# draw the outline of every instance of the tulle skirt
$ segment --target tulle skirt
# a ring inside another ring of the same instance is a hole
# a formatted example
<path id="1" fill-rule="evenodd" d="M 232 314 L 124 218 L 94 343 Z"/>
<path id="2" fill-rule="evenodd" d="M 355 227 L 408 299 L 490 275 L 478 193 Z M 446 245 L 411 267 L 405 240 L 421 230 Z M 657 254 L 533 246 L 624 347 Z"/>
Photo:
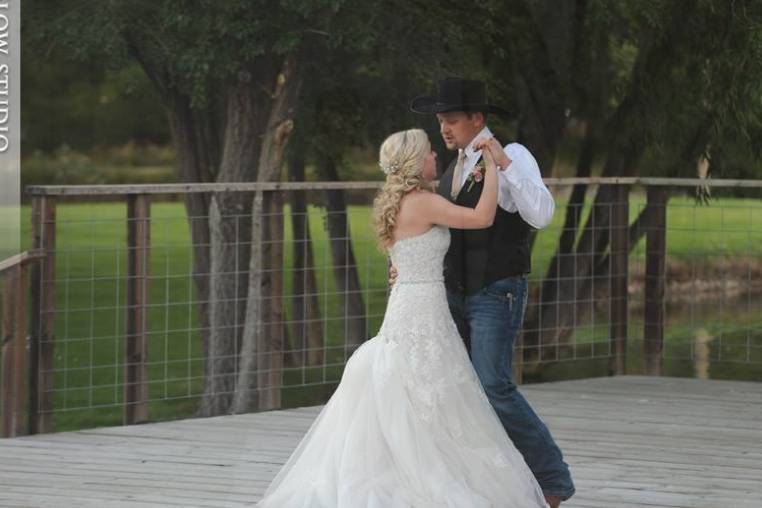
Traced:
<path id="1" fill-rule="evenodd" d="M 362 345 L 350 358 L 338 387 L 290 458 L 277 475 L 257 506 L 261 508 L 522 508 L 547 507 L 540 489 L 522 457 L 508 437 L 484 394 L 462 343 L 453 327 L 438 337 L 407 336 L 403 343 L 380 334 Z"/>

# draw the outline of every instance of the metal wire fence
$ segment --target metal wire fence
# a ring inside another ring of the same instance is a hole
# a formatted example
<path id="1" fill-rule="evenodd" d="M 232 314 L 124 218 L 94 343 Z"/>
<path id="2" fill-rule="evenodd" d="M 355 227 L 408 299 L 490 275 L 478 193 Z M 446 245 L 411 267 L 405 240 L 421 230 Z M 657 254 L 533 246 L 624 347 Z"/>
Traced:
<path id="1" fill-rule="evenodd" d="M 4 341 L 2 371 L 5 415 L 24 406 L 23 426 L 37 432 L 324 403 L 334 388 L 352 351 L 380 328 L 387 299 L 387 258 L 376 245 L 371 220 L 371 203 L 380 183 L 217 184 L 140 186 L 42 187 L 31 189 L 32 207 L 24 210 L 28 244 L 38 260 L 31 265 L 27 331 L 12 324 L 14 293 L 4 292 Z M 554 223 L 534 235 L 530 290 L 523 331 L 514 351 L 513 373 L 518 383 L 629 373 L 762 380 L 762 182 L 590 178 L 545 180 L 558 201 Z M 696 201 L 696 187 L 710 185 L 714 195 L 707 205 Z M 17 352 L 23 344 L 28 354 L 22 363 Z M 264 197 L 257 210 L 257 192 Z"/>

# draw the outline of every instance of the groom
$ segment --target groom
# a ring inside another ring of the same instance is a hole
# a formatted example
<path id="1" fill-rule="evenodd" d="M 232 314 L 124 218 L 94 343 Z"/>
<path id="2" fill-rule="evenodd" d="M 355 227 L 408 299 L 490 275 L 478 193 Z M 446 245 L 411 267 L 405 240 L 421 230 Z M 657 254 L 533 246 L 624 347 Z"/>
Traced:
<path id="1" fill-rule="evenodd" d="M 511 143 L 503 147 L 493 139 L 486 149 L 490 150 L 499 168 L 498 206 L 493 226 L 482 230 L 451 230 L 451 243 L 445 258 L 445 281 L 451 313 L 468 348 L 472 362 L 488 397 L 508 434 L 536 477 L 550 506 L 554 508 L 574 494 L 575 490 L 567 465 L 547 428 L 512 382 L 511 371 L 513 345 L 522 325 L 527 299 L 527 275 L 530 270 L 530 252 L 529 235 L 532 228 L 541 229 L 550 223 L 555 207 L 552 195 L 544 184 L 537 164 L 531 153 L 521 144 Z M 507 115 L 506 111 L 487 102 L 485 85 L 482 81 L 448 78 L 439 83 L 437 95 L 418 97 L 411 102 L 411 111 L 424 114 L 437 114 L 441 134 L 448 149 L 458 150 L 458 154 L 441 177 L 438 189 L 439 194 L 461 206 L 476 207 L 482 190 L 482 179 L 476 173 L 482 152 L 472 149 L 476 139 L 493 137 L 486 123 L 488 113 Z"/>

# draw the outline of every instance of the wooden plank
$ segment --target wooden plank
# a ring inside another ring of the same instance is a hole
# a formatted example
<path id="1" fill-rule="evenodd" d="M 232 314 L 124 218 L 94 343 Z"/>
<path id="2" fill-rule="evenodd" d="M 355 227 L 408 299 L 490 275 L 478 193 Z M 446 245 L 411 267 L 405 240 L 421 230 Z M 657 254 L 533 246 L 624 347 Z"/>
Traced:
<path id="1" fill-rule="evenodd" d="M 29 433 L 44 433 L 53 431 L 53 405 L 56 303 L 55 287 L 56 269 L 56 201 L 54 197 L 46 196 L 37 196 L 32 198 L 32 239 L 33 249 L 42 256 L 41 260 L 33 265 L 31 271 L 31 297 L 29 323 L 30 340 L 29 397 Z"/>
<path id="2" fill-rule="evenodd" d="M 127 200 L 127 249 L 126 312 L 124 424 L 144 423 L 148 421 L 148 342 L 149 331 L 148 318 L 150 259 L 150 197 L 144 195 L 128 195 Z"/>
<path id="3" fill-rule="evenodd" d="M 626 360 L 628 325 L 628 310 L 629 236 L 629 186 L 620 185 L 615 187 L 613 194 L 614 201 L 611 205 L 610 236 L 610 313 L 610 337 L 612 354 L 609 367 L 609 375 L 624 375 L 626 371 Z"/>
<path id="4" fill-rule="evenodd" d="M 79 508 L 104 508 L 123 507 L 127 505 L 131 508 L 156 508 L 157 502 L 153 500 L 145 500 L 124 496 L 116 499 L 112 496 L 98 496 L 88 492 L 85 496 L 76 496 L 68 495 L 64 497 L 56 493 L 47 495 L 37 492 L 32 496 L 26 493 L 17 493 L 5 492 L 0 499 L 0 508 L 14 508 L 35 506 L 33 508 L 61 508 L 64 500 L 69 507 L 75 506 Z M 159 502 L 159 506 L 179 506 L 184 507 L 188 504 L 176 503 L 166 499 Z M 29 505 L 30 497 L 34 500 L 34 505 Z M 217 504 L 207 506 L 231 506 Z"/>
<path id="5" fill-rule="evenodd" d="M 657 217 L 654 225 L 646 231 L 646 259 L 644 296 L 645 300 L 644 315 L 644 337 L 643 341 L 645 365 L 645 372 L 650 375 L 659 376 L 663 374 L 663 363 L 662 354 L 664 342 L 664 301 L 666 266 L 666 220 L 667 190 L 663 188 L 647 188 L 647 206 L 654 208 Z"/>
<path id="6" fill-rule="evenodd" d="M 95 500 L 100 502 L 93 506 L 105 506 L 99 501 L 104 500 L 110 501 L 106 506 L 132 507 L 134 501 L 142 502 L 154 507 L 163 506 L 202 507 L 250 506 L 247 502 L 257 493 L 252 487 L 244 500 L 239 496 L 237 500 L 232 494 L 218 493 L 217 498 L 205 499 L 194 496 L 190 492 L 186 495 L 181 492 L 158 490 L 149 494 L 143 493 L 138 489 L 119 489 L 110 484 L 114 490 L 108 489 L 106 485 L 99 489 L 88 483 L 80 485 L 48 485 L 4 486 L 3 498 L 13 496 L 24 500 L 25 504 L 20 506 L 40 506 L 36 502 L 38 498 L 47 499 L 58 499 L 54 504 L 47 505 L 55 508 L 79 506 L 76 500 L 82 499 Z M 30 500 L 36 503 L 29 505 Z"/>
<path id="7" fill-rule="evenodd" d="M 628 376 L 525 385 L 521 389 L 552 430 L 571 468 L 578 493 L 562 507 L 683 508 L 756 507 L 762 492 L 762 406 L 753 401 L 762 393 L 762 383 Z M 61 506 L 159 506 L 250 506 L 257 501 L 316 417 L 321 406 L 277 411 L 24 437 L 0 441 L 0 505 Z"/>
<path id="8" fill-rule="evenodd" d="M 7 270 L 15 267 L 18 265 L 23 266 L 40 259 L 44 256 L 42 253 L 35 251 L 25 251 L 10 257 L 0 262 L 0 275 Z"/>
<path id="9" fill-rule="evenodd" d="M 377 190 L 383 185 L 384 181 L 371 181 L 337 182 L 246 182 L 147 184 L 94 185 L 38 186 L 28 186 L 28 194 L 35 195 L 95 196 L 142 194 L 177 194 L 200 193 L 249 192 L 296 190 L 300 191 L 311 190 L 332 190 L 336 189 L 353 190 Z"/>

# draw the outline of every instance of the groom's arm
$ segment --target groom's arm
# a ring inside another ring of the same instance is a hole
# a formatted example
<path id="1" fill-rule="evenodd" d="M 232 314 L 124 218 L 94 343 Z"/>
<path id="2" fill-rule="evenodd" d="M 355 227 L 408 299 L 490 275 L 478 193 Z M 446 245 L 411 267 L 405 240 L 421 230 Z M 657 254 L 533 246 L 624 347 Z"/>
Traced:
<path id="1" fill-rule="evenodd" d="M 499 189 L 498 204 L 506 210 L 510 203 L 505 197 L 510 196 L 515 204 L 521 217 L 530 225 L 538 230 L 546 227 L 551 221 L 556 207 L 552 195 L 542 180 L 537 162 L 528 149 L 518 143 L 512 143 L 505 146 L 503 150 L 510 162 L 506 168 L 499 172 Z"/>

